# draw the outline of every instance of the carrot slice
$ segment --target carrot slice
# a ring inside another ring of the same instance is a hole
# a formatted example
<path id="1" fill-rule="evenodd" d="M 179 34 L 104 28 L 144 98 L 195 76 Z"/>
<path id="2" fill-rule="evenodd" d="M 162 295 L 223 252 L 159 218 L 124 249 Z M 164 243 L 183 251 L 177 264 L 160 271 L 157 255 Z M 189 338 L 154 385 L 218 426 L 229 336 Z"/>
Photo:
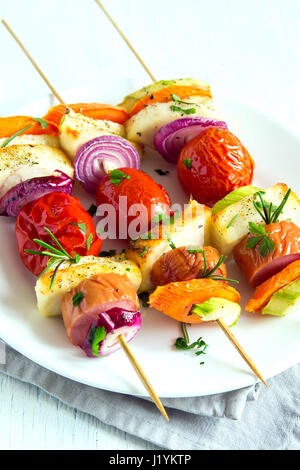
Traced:
<path id="1" fill-rule="evenodd" d="M 176 95 L 182 100 L 188 97 L 197 96 L 212 98 L 210 88 L 204 88 L 189 86 L 183 86 L 177 85 L 175 86 L 166 87 L 156 92 L 147 95 L 143 98 L 138 101 L 134 106 L 131 111 L 130 116 L 131 117 L 139 112 L 147 106 L 156 103 L 163 103 L 172 101 L 172 94 Z"/>
<path id="2" fill-rule="evenodd" d="M 0 118 L 0 138 L 10 137 L 22 129 L 30 125 L 32 126 L 24 132 L 24 134 L 37 135 L 47 134 L 48 135 L 58 135 L 57 128 L 50 124 L 43 130 L 41 124 L 33 120 L 32 117 L 26 116 L 12 116 Z"/>
<path id="3" fill-rule="evenodd" d="M 91 118 L 99 120 L 104 120 L 111 121 L 117 123 L 122 124 L 129 118 L 129 114 L 124 108 L 116 106 L 103 104 L 93 103 L 78 103 L 68 105 L 74 112 L 79 113 Z M 66 105 L 58 105 L 51 108 L 50 109 L 43 119 L 52 124 L 58 128 L 62 118 L 65 113 L 66 109 Z"/>
<path id="4" fill-rule="evenodd" d="M 202 321 L 200 317 L 194 314 L 190 314 L 190 310 L 194 304 L 199 304 L 213 297 L 223 298 L 233 302 L 240 303 L 240 294 L 233 288 L 224 283 L 205 278 L 201 279 L 195 279 L 188 281 L 170 283 L 161 287 L 157 287 L 153 294 L 150 295 L 149 302 L 150 306 L 180 322 L 189 323 L 201 323 Z"/>
<path id="5" fill-rule="evenodd" d="M 282 288 L 299 278 L 300 278 L 300 260 L 298 260 L 293 263 L 289 264 L 288 266 L 256 288 L 254 295 L 251 299 L 246 306 L 247 311 L 251 312 L 258 313 L 267 305 L 273 294 Z"/>

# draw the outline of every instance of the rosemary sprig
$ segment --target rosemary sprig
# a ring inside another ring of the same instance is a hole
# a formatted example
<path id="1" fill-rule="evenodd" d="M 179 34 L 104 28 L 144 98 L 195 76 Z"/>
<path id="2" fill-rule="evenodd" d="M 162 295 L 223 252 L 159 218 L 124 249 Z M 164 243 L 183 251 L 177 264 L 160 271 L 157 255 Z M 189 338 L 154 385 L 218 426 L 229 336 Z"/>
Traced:
<path id="1" fill-rule="evenodd" d="M 74 252 L 74 256 L 71 256 L 62 246 L 57 239 L 48 228 L 44 227 L 44 229 L 51 237 L 59 249 L 58 249 L 47 243 L 42 240 L 36 239 L 32 239 L 36 244 L 46 249 L 42 251 L 37 251 L 25 249 L 24 251 L 30 254 L 41 256 L 45 256 L 49 257 L 46 268 L 43 271 L 38 277 L 38 279 L 40 278 L 54 266 L 56 265 L 52 275 L 50 284 L 49 289 L 53 288 L 54 281 L 60 266 L 65 262 L 69 262 L 71 264 L 75 264 L 79 262 L 82 257 Z"/>

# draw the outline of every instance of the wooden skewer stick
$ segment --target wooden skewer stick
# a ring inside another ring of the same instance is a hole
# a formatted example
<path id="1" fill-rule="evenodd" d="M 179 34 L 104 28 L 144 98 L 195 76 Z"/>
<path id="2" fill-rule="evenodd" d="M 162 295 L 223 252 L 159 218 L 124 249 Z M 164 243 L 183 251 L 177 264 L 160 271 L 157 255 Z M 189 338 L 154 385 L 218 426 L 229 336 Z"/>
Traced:
<path id="1" fill-rule="evenodd" d="M 100 0 L 95 0 L 98 5 L 111 23 L 117 31 L 121 36 L 142 66 L 147 73 L 150 77 L 153 82 L 157 81 L 154 76 L 144 62 L 140 56 L 130 42 L 126 36 L 105 8 Z"/>
<path id="2" fill-rule="evenodd" d="M 248 365 L 252 370 L 257 377 L 264 383 L 266 387 L 269 387 L 260 373 L 252 360 L 247 354 L 228 327 L 221 319 L 217 320 L 217 321 L 220 327 L 236 349 Z"/>
<path id="3" fill-rule="evenodd" d="M 11 35 L 15 40 L 34 67 L 39 74 L 45 82 L 51 91 L 55 96 L 61 104 L 65 104 L 64 100 L 62 98 L 56 90 L 49 81 L 38 65 L 23 44 L 10 27 L 6 22 L 6 21 L 2 19 L 1 21 L 5 27 Z"/>
<path id="4" fill-rule="evenodd" d="M 131 349 L 125 340 L 124 335 L 119 335 L 118 340 L 120 344 L 136 372 L 144 386 L 147 391 L 157 407 L 166 420 L 169 421 L 169 418 L 159 398 L 150 383 L 136 359 Z"/>
<path id="5" fill-rule="evenodd" d="M 251 359 L 244 350 L 238 342 L 233 334 L 228 327 L 222 320 L 218 320 L 218 324 L 231 342 L 245 361 L 249 366 L 258 378 L 267 386 L 265 381 L 255 365 Z M 120 34 L 126 43 L 136 56 L 141 64 L 147 72 L 151 78 L 154 83 L 156 80 L 141 58 L 138 55 L 123 32 L 121 31 L 119 27 L 113 19 L 105 9 L 100 0 L 95 0 L 103 11 L 107 17 Z"/>

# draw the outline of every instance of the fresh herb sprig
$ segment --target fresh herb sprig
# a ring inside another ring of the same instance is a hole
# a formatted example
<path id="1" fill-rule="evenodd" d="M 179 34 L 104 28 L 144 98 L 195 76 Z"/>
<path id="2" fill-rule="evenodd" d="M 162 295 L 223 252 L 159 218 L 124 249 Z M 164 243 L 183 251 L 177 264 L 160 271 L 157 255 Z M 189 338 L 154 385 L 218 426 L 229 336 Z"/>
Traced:
<path id="1" fill-rule="evenodd" d="M 0 148 L 4 148 L 13 140 L 17 137 L 25 132 L 30 129 L 33 125 L 34 124 L 31 124 L 25 127 L 26 128 L 21 129 L 5 140 L 0 147 Z M 43 130 L 47 127 L 49 123 L 46 121 L 40 118 L 33 118 L 32 117 L 33 121 L 40 123 L 41 126 Z"/>
<path id="2" fill-rule="evenodd" d="M 268 203 L 263 197 L 264 192 L 260 191 L 255 194 L 259 197 L 259 201 L 256 201 L 254 196 L 253 204 L 255 208 L 262 218 L 266 225 L 278 222 L 279 217 L 281 214 L 288 200 L 291 193 L 291 189 L 288 190 L 279 206 L 275 206 L 272 202 Z"/>
<path id="3" fill-rule="evenodd" d="M 204 341 L 202 337 L 201 337 L 196 341 L 190 344 L 189 336 L 187 330 L 187 324 L 183 322 L 181 324 L 181 328 L 183 336 L 178 338 L 177 339 L 174 345 L 176 349 L 181 350 L 191 350 L 196 348 L 195 355 L 198 356 L 205 354 L 208 347 L 208 344 Z"/>
<path id="4" fill-rule="evenodd" d="M 267 255 L 275 250 L 275 244 L 270 238 L 265 228 L 262 224 L 256 224 L 252 222 L 249 222 L 249 229 L 250 233 L 256 235 L 249 238 L 245 247 L 249 249 L 254 249 L 260 243 L 258 250 L 261 256 L 266 257 Z"/>
<path id="5" fill-rule="evenodd" d="M 59 268 L 64 262 L 68 262 L 71 264 L 76 264 L 81 260 L 81 256 L 75 253 L 72 257 L 62 246 L 57 239 L 47 227 L 44 227 L 44 229 L 50 236 L 58 248 L 56 248 L 49 244 L 41 240 L 37 239 L 32 239 L 36 244 L 46 249 L 42 251 L 37 251 L 25 249 L 24 251 L 30 254 L 41 256 L 45 256 L 49 257 L 46 268 L 43 271 L 39 276 L 38 279 L 40 278 L 54 266 L 56 265 L 52 275 L 49 289 L 52 289 L 54 281 Z"/>
<path id="6" fill-rule="evenodd" d="M 256 201 L 254 196 L 253 204 L 256 210 L 261 217 L 266 226 L 277 222 L 286 204 L 291 193 L 291 189 L 288 190 L 279 206 L 275 206 L 272 202 L 267 202 L 263 197 L 264 192 L 260 191 L 254 195 L 259 197 L 259 201 Z M 275 249 L 275 243 L 271 239 L 263 224 L 256 224 L 252 222 L 249 222 L 249 232 L 255 236 L 249 238 L 245 247 L 249 249 L 255 249 L 259 244 L 258 250 L 261 256 L 266 257 L 270 253 L 272 253 Z"/>
<path id="7" fill-rule="evenodd" d="M 116 169 L 109 172 L 109 178 L 112 183 L 117 186 L 121 184 L 122 179 L 126 179 L 128 180 L 131 178 L 130 175 L 128 175 L 120 170 Z"/>
<path id="8" fill-rule="evenodd" d="M 207 278 L 214 280 L 227 281 L 225 282 L 239 283 L 239 281 L 232 279 L 228 279 L 223 276 L 224 275 L 215 274 L 222 264 L 226 261 L 227 257 L 223 255 L 221 255 L 218 261 L 215 266 L 211 269 L 209 270 L 208 268 L 205 250 L 204 250 L 192 248 L 192 249 L 187 250 L 191 253 L 202 253 L 203 257 L 204 264 L 204 268 L 202 273 L 200 277 L 199 276 L 200 279 Z"/>

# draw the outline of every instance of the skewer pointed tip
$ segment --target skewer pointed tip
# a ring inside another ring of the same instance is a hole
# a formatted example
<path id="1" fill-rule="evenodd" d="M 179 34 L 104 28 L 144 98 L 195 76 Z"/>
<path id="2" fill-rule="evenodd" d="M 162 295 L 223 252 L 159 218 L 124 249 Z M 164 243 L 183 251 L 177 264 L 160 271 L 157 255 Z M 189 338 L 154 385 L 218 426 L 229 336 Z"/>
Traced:
<path id="1" fill-rule="evenodd" d="M 167 422 L 169 422 L 169 418 L 161 401 L 147 378 L 128 344 L 122 334 L 118 336 L 118 340 L 123 350 L 131 363 L 137 374 L 142 383 L 158 409 L 165 418 Z"/>
<path id="2" fill-rule="evenodd" d="M 254 373 L 262 382 L 268 389 L 268 386 L 261 374 L 252 360 L 247 354 L 228 327 L 221 319 L 218 319 L 217 322 L 220 327 L 244 360 L 248 365 Z"/>

